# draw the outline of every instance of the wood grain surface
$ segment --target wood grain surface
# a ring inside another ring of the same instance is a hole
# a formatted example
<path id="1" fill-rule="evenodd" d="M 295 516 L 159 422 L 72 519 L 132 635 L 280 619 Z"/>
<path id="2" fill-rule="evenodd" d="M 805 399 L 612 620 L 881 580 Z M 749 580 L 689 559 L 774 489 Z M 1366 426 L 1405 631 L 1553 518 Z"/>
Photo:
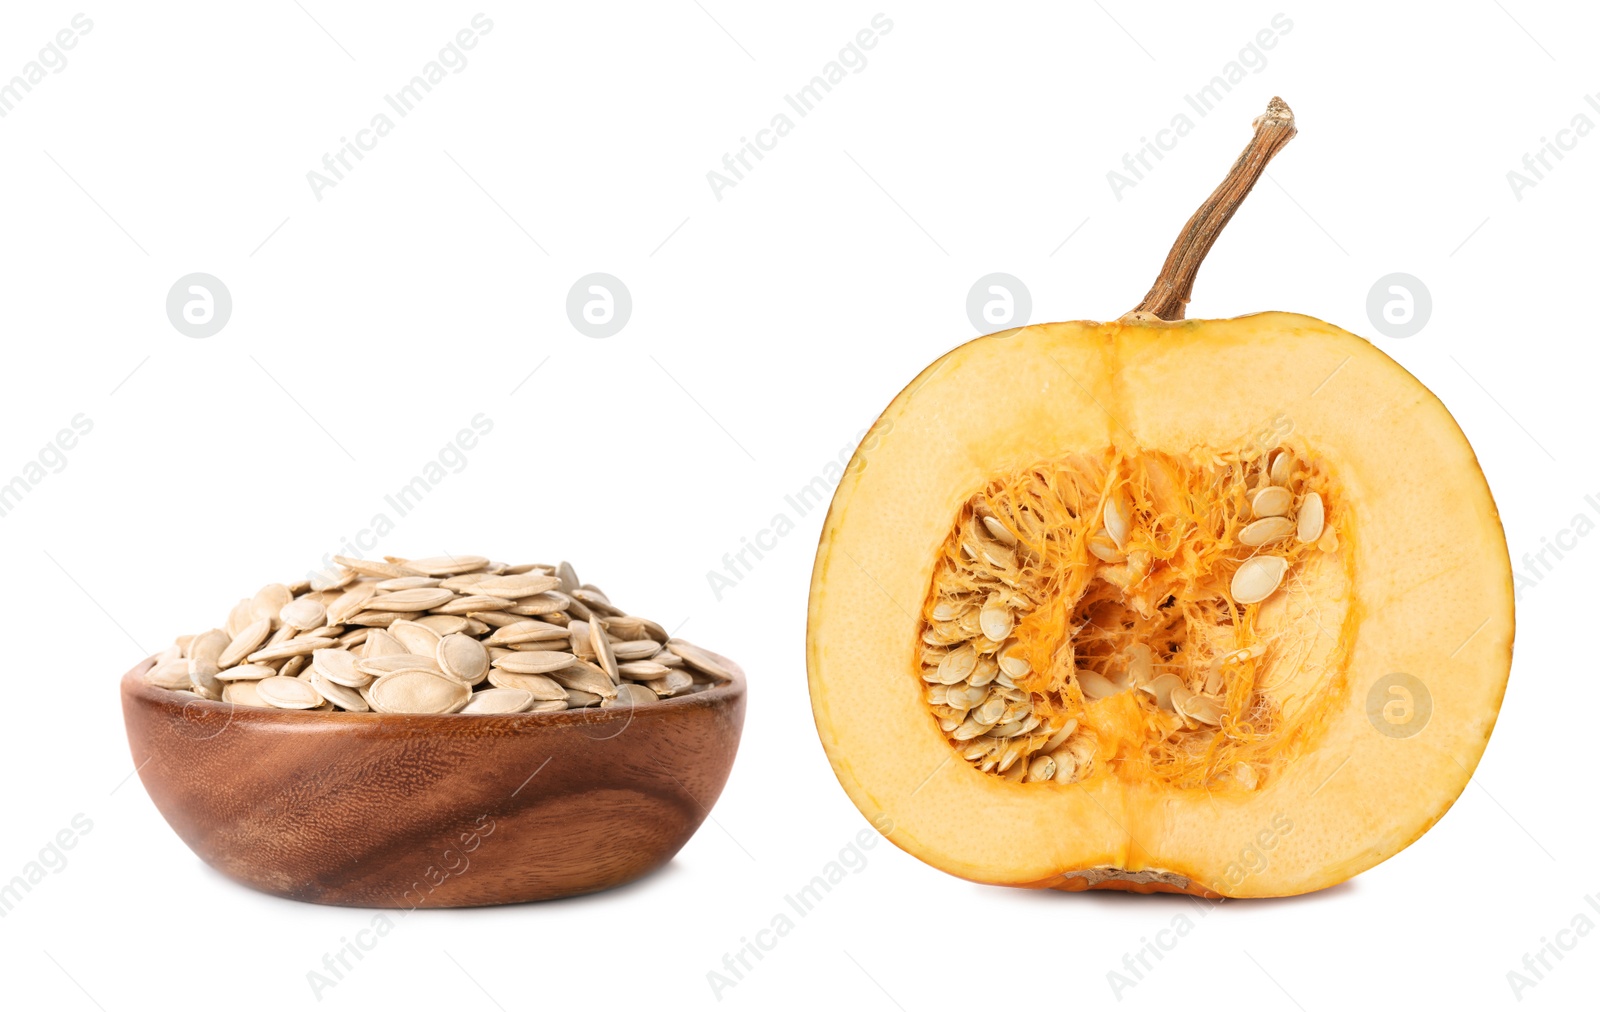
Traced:
<path id="1" fill-rule="evenodd" d="M 695 694 L 635 708 L 583 709 L 546 714 L 424 715 L 281 711 L 194 699 L 148 685 L 149 659 L 123 676 L 121 690 L 131 753 L 149 795 L 180 838 L 206 862 L 240 883 L 283 897 L 329 904 L 392 908 L 476 906 L 555 898 L 607 889 L 635 880 L 667 863 L 702 823 L 726 783 L 742 732 L 746 679 L 737 666 L 723 658 L 735 681 Z"/>

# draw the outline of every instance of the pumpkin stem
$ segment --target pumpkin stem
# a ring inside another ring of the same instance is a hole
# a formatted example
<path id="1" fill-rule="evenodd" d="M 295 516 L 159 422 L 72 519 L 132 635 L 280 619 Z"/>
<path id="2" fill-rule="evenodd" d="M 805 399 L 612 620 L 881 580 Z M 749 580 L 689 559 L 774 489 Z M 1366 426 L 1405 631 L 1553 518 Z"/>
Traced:
<path id="1" fill-rule="evenodd" d="M 1223 181 L 1190 218 L 1172 247 L 1153 286 L 1132 313 L 1149 314 L 1164 320 L 1182 320 L 1200 266 L 1216 239 L 1263 173 L 1268 161 L 1297 134 L 1293 113 L 1281 98 L 1273 96 L 1265 113 L 1254 120 L 1254 135 Z"/>

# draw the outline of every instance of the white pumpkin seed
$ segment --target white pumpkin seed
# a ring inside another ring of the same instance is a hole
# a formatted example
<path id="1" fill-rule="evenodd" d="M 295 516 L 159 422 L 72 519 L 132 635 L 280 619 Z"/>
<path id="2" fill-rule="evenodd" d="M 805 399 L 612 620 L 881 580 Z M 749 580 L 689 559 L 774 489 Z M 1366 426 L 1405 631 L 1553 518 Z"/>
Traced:
<path id="1" fill-rule="evenodd" d="M 1324 524 L 1324 505 L 1321 495 L 1316 492 L 1310 492 L 1304 497 L 1298 514 L 1296 536 L 1297 541 L 1308 544 L 1319 540 L 1323 534 Z"/>
<path id="2" fill-rule="evenodd" d="M 572 664 L 576 659 L 572 654 L 562 651 L 533 650 L 517 652 L 494 659 L 492 663 L 495 668 L 519 674 L 541 674 L 559 670 Z"/>
<path id="3" fill-rule="evenodd" d="M 1007 546 L 1016 546 L 1019 542 L 1017 536 L 1009 530 L 995 516 L 983 516 L 982 522 L 985 529 L 992 538 Z"/>
<path id="4" fill-rule="evenodd" d="M 497 714 L 526 712 L 537 702 L 533 694 L 523 689 L 494 687 L 473 693 L 468 702 L 459 712 Z"/>
<path id="5" fill-rule="evenodd" d="M 1009 637 L 1014 626 L 1014 617 L 1010 609 L 996 596 L 992 596 L 986 603 L 980 613 L 980 626 L 985 637 L 992 641 L 999 642 Z"/>
<path id="6" fill-rule="evenodd" d="M 1275 486 L 1288 486 L 1291 478 L 1294 461 L 1293 454 L 1286 450 L 1278 450 L 1272 457 L 1268 471 L 1270 480 Z"/>
<path id="7" fill-rule="evenodd" d="M 430 627 L 408 619 L 394 621 L 385 631 L 399 641 L 409 653 L 431 656 L 436 652 L 441 636 Z"/>
<path id="8" fill-rule="evenodd" d="M 1253 521 L 1240 530 L 1239 543 L 1251 547 L 1260 547 L 1295 532 L 1295 523 L 1284 516 L 1269 516 Z"/>
<path id="9" fill-rule="evenodd" d="M 261 699 L 271 706 L 286 709 L 310 709 L 321 705 L 325 700 L 309 682 L 296 678 L 275 675 L 256 682 L 256 690 Z"/>
<path id="10" fill-rule="evenodd" d="M 365 712 L 371 709 L 357 689 L 335 682 L 313 667 L 310 676 L 310 683 L 319 695 L 344 710 L 354 712 Z"/>
<path id="11" fill-rule="evenodd" d="M 1258 603 L 1267 599 L 1277 590 L 1288 570 L 1288 560 L 1280 556 L 1258 555 L 1245 560 L 1236 571 L 1231 582 L 1231 593 L 1235 601 L 1242 605 Z"/>
<path id="12" fill-rule="evenodd" d="M 1253 493 L 1250 498 L 1252 512 L 1255 517 L 1275 517 L 1287 514 L 1293 502 L 1292 494 L 1286 488 L 1276 485 L 1268 485 L 1260 488 Z"/>
<path id="13" fill-rule="evenodd" d="M 567 698 L 565 687 L 546 675 L 534 674 L 518 674 L 497 669 L 492 669 L 487 677 L 490 685 L 499 688 L 514 688 L 530 693 L 537 702 L 560 700 L 564 703 Z"/>
<path id="14" fill-rule="evenodd" d="M 1116 492 L 1107 498 L 1103 512 L 1104 529 L 1118 550 L 1124 550 L 1131 527 L 1131 509 L 1122 492 Z"/>
<path id="15" fill-rule="evenodd" d="M 479 641 L 461 633 L 455 633 L 439 639 L 436 652 L 436 659 L 441 670 L 446 674 L 471 685 L 481 682 L 487 675 L 490 664 L 486 649 Z"/>
<path id="16" fill-rule="evenodd" d="M 382 675 L 366 689 L 366 698 L 373 709 L 382 713 L 436 714 L 453 712 L 469 701 L 472 689 L 460 681 L 423 670 L 409 670 Z"/>

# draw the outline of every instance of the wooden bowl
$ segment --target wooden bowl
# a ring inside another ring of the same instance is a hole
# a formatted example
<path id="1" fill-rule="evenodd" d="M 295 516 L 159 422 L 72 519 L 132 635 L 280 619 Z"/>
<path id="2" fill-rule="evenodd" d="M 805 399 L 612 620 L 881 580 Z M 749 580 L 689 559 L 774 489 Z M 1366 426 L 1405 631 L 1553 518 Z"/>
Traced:
<path id="1" fill-rule="evenodd" d="M 174 830 L 200 858 L 237 882 L 283 897 L 327 904 L 391 908 L 474 906 L 551 899 L 611 888 L 645 876 L 671 859 L 709 814 L 729 775 L 742 730 L 746 687 L 742 670 L 718 656 L 735 677 L 729 684 L 639 707 L 505 715 L 410 715 L 272 710 L 204 700 L 153 687 L 145 678 L 153 657 L 122 676 L 121 692 L 132 757 L 150 797 Z"/>

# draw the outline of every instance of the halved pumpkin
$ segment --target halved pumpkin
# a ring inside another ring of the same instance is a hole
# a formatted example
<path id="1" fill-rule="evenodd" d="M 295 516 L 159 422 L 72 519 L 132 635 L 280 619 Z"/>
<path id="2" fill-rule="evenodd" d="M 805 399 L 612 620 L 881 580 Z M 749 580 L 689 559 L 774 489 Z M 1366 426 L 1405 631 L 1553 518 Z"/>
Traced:
<path id="1" fill-rule="evenodd" d="M 1142 309 L 1116 322 L 1041 324 L 972 340 L 931 365 L 888 406 L 846 470 L 826 521 L 811 585 L 808 664 L 816 726 L 840 782 L 863 813 L 900 847 L 941 869 L 978 882 L 1063 889 L 1112 888 L 1237 897 L 1295 894 L 1335 884 L 1397 853 L 1434 824 L 1464 788 L 1490 736 L 1507 680 L 1513 631 L 1512 576 L 1499 517 L 1470 445 L 1444 406 L 1408 372 L 1364 340 L 1316 319 L 1278 312 L 1208 322 L 1179 320 L 1200 258 L 1274 152 L 1294 134 L 1292 116 L 1277 98 L 1230 177 L 1190 223 Z"/>

